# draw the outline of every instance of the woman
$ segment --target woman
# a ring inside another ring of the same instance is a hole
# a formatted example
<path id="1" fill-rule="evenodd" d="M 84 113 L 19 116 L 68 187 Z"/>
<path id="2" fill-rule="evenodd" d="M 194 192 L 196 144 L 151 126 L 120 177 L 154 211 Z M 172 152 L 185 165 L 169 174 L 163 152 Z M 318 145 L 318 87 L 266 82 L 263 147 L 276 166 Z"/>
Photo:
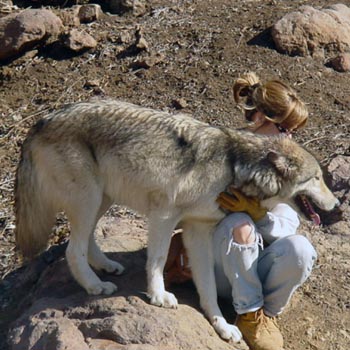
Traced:
<path id="1" fill-rule="evenodd" d="M 225 298 L 232 298 L 237 317 L 236 323 L 249 347 L 253 350 L 281 350 L 283 346 L 283 338 L 276 324 L 275 317 L 281 313 L 295 291 L 309 276 L 317 254 L 310 243 L 304 236 L 295 234 L 299 225 L 298 214 L 286 204 L 278 204 L 270 213 L 260 206 L 259 202 L 253 198 L 248 198 L 233 189 L 228 193 L 219 194 L 218 202 L 222 208 L 231 212 L 218 225 L 213 235 L 213 250 L 215 261 L 215 271 L 218 295 Z M 290 87 L 282 82 L 275 80 L 262 84 L 254 73 L 248 73 L 237 80 L 233 87 L 235 100 L 245 111 L 245 116 L 249 124 L 247 129 L 255 133 L 279 137 L 283 136 L 291 137 L 292 133 L 305 125 L 309 114 L 304 104 Z M 167 274 L 165 278 L 169 285 L 172 281 L 182 282 L 190 278 L 190 271 L 186 263 L 186 254 L 179 244 L 180 236 L 176 236 L 172 245 L 178 247 L 175 254 L 172 248 L 166 267 Z"/>

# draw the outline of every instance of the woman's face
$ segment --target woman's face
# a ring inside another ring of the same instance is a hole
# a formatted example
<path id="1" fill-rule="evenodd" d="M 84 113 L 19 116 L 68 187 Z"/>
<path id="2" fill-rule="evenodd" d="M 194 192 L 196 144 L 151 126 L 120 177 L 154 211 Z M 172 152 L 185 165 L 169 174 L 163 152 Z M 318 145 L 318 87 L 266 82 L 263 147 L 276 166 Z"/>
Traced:
<path id="1" fill-rule="evenodd" d="M 247 128 L 254 133 L 271 136 L 280 134 L 280 132 L 276 125 L 272 122 L 266 119 L 264 114 L 260 111 L 256 111 L 255 113 L 250 116 L 250 119 L 253 124 Z"/>

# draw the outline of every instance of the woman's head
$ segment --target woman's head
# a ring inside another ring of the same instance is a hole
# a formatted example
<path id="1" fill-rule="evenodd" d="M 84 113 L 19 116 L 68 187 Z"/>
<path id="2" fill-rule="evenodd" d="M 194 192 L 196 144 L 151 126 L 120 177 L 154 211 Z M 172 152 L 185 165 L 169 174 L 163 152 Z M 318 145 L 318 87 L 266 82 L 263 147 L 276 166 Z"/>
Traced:
<path id="1" fill-rule="evenodd" d="M 308 111 L 304 103 L 300 100 L 295 91 L 283 82 L 278 80 L 271 80 L 263 84 L 254 72 L 250 72 L 237 79 L 233 88 L 235 101 L 245 110 L 247 120 L 252 121 L 252 117 L 256 111 L 260 112 L 264 115 L 266 120 L 270 121 L 287 130 L 292 131 L 300 128 L 304 126 L 308 117 Z"/>

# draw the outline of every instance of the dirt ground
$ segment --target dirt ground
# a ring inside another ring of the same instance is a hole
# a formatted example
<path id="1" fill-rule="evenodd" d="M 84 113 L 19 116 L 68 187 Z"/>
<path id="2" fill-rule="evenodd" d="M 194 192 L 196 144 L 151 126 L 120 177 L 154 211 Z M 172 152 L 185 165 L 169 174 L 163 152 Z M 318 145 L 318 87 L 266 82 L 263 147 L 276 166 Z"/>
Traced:
<path id="1" fill-rule="evenodd" d="M 192 113 L 195 118 L 217 125 L 243 126 L 242 114 L 235 105 L 232 95 L 232 83 L 239 75 L 249 70 L 255 71 L 264 80 L 277 77 L 289 82 L 304 99 L 310 111 L 310 122 L 295 138 L 316 154 L 322 165 L 327 166 L 336 155 L 350 155 L 349 143 L 350 121 L 350 94 L 349 73 L 339 73 L 326 66 L 325 62 L 307 57 L 290 57 L 277 52 L 267 29 L 284 15 L 303 5 L 324 6 L 340 1 L 264 0 L 177 0 L 147 0 L 147 13 L 141 17 L 110 15 L 105 14 L 100 21 L 82 25 L 98 42 L 97 49 L 75 56 L 52 48 L 41 50 L 33 57 L 20 58 L 0 67 L 0 275 L 3 279 L 21 265 L 15 253 L 14 242 L 13 190 L 15 169 L 18 162 L 20 146 L 30 126 L 49 111 L 67 103 L 98 97 L 111 97 L 159 109 L 174 111 L 181 105 L 184 112 Z M 330 226 L 316 227 L 304 222 L 301 231 L 313 241 L 319 256 L 316 267 L 310 279 L 294 296 L 289 307 L 279 320 L 286 342 L 286 349 L 348 350 L 350 342 L 350 226 L 341 234 Z M 130 50 L 137 28 L 141 28 L 144 37 L 148 44 L 148 52 Z M 143 69 L 142 64 L 148 56 L 157 58 L 158 63 Z M 350 7 L 350 0 L 341 2 Z M 64 231 L 62 224 L 56 232 Z M 4 302 L 2 310 L 10 304 Z M 0 319 L 0 327 L 5 328 Z"/>

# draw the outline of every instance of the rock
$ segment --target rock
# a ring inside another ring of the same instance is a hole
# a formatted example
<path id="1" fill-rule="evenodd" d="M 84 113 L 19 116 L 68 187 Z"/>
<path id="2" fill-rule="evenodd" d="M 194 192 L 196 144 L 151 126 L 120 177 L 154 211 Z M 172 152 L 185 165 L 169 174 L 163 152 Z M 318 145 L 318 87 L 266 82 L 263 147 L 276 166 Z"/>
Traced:
<path id="1" fill-rule="evenodd" d="M 12 0 L 1 0 L 0 3 L 0 13 L 3 14 L 8 14 L 12 12 L 14 10 L 19 8 L 13 4 Z"/>
<path id="2" fill-rule="evenodd" d="M 319 10 L 309 6 L 302 6 L 298 11 L 290 13 L 285 16 L 273 25 L 271 32 L 275 44 L 278 51 L 292 55 L 296 55 L 305 56 L 309 55 L 313 56 L 324 57 L 332 53 L 346 52 L 350 50 L 350 8 L 342 4 L 336 4 Z"/>
<path id="3" fill-rule="evenodd" d="M 84 84 L 84 88 L 92 88 L 99 87 L 100 85 L 100 81 L 96 79 L 91 79 L 93 80 L 86 80 Z"/>
<path id="4" fill-rule="evenodd" d="M 141 344 L 143 345 L 135 344 L 125 345 L 119 344 L 113 341 L 100 339 L 88 339 L 88 344 L 90 348 L 90 349 L 107 350 L 119 350 L 117 349 L 124 350 L 160 350 L 158 349 L 165 350 L 174 350 L 174 348 L 164 347 L 162 346 L 161 348 L 157 346 L 149 345 Z"/>
<path id="5" fill-rule="evenodd" d="M 344 189 L 346 190 L 350 190 L 350 176 L 349 178 L 350 170 L 350 156 L 341 156 L 339 155 L 332 160 L 328 166 L 328 172 L 330 175 L 330 186 L 333 191 L 339 191 Z"/>
<path id="6" fill-rule="evenodd" d="M 78 27 L 80 24 L 79 11 L 81 6 L 77 5 L 78 6 L 73 6 L 68 8 L 60 9 L 61 10 L 57 12 L 57 14 L 61 19 L 64 25 L 64 26 L 71 27 Z"/>
<path id="7" fill-rule="evenodd" d="M 145 0 L 110 0 L 108 1 L 111 12 L 117 14 L 121 15 L 128 12 L 133 14 L 136 17 L 144 15 L 146 12 Z"/>
<path id="8" fill-rule="evenodd" d="M 349 222 L 342 220 L 335 223 L 332 223 L 329 227 L 330 232 L 335 235 L 350 236 L 350 227 Z"/>
<path id="9" fill-rule="evenodd" d="M 179 109 L 183 109 L 187 107 L 188 105 L 188 104 L 185 99 L 181 98 L 179 99 L 174 100 L 173 99 L 172 104 L 174 107 L 175 108 L 179 110 Z"/>
<path id="10" fill-rule="evenodd" d="M 152 306 L 145 295 L 146 287 L 146 277 L 145 273 L 147 234 L 144 220 L 139 218 L 127 219 L 122 217 L 102 218 L 96 233 L 98 242 L 103 250 L 114 252 L 107 254 L 113 259 L 120 261 L 126 268 L 125 274 L 119 276 L 111 275 L 101 275 L 102 280 L 110 280 L 118 285 L 118 290 L 113 296 L 89 296 L 71 277 L 65 259 L 59 259 L 48 265 L 32 289 L 26 288 L 27 297 L 18 308 L 23 313 L 10 327 L 8 339 L 11 350 L 61 350 L 66 349 L 89 350 L 113 350 L 117 349 L 130 350 L 165 350 L 184 349 L 188 350 L 209 349 L 233 350 L 233 345 L 220 339 L 199 308 L 198 297 L 192 285 L 171 290 L 177 295 L 179 302 L 178 309 L 168 309 Z"/>
<path id="11" fill-rule="evenodd" d="M 89 23 L 97 20 L 101 17 L 102 13 L 102 11 L 100 5 L 94 4 L 89 4 L 87 5 L 82 5 L 79 10 L 78 15 L 79 18 L 81 23 Z"/>
<path id="12" fill-rule="evenodd" d="M 163 61 L 165 57 L 163 54 L 152 54 L 147 57 L 138 59 L 137 59 L 130 64 L 130 67 L 133 69 L 142 69 L 140 68 L 148 69 L 159 63 Z"/>
<path id="13" fill-rule="evenodd" d="M 35 47 L 46 43 L 50 43 L 57 40 L 58 36 L 63 30 L 63 25 L 61 19 L 52 12 L 45 9 L 27 9 L 19 13 L 11 14 L 0 19 L 0 45 L 1 49 L 0 54 L 0 60 L 6 60 L 22 54 L 26 51 L 31 50 Z"/>
<path id="14" fill-rule="evenodd" d="M 135 43 L 135 47 L 139 50 L 148 50 L 149 46 L 145 38 L 144 37 L 143 31 L 141 28 L 137 28 L 136 32 L 135 33 L 136 40 Z"/>
<path id="15" fill-rule="evenodd" d="M 85 342 L 82 333 L 79 331 L 74 322 L 66 318 L 62 317 L 54 310 L 44 310 L 43 312 L 34 316 L 30 323 L 32 327 L 28 333 L 26 329 L 20 328 L 13 332 L 11 336 L 14 349 L 37 349 L 48 350 L 52 349 L 59 350 L 71 349 L 78 350 L 89 350 L 88 346 Z M 25 334 L 21 334 L 23 330 Z"/>
<path id="16" fill-rule="evenodd" d="M 80 52 L 86 50 L 94 48 L 98 45 L 96 41 L 92 36 L 85 32 L 76 29 L 72 29 L 65 38 L 63 42 L 66 48 L 76 52 Z"/>
<path id="17" fill-rule="evenodd" d="M 335 57 L 330 60 L 329 64 L 337 71 L 342 72 L 346 72 L 350 71 L 350 53 L 348 52 L 344 53 L 342 53 Z"/>

